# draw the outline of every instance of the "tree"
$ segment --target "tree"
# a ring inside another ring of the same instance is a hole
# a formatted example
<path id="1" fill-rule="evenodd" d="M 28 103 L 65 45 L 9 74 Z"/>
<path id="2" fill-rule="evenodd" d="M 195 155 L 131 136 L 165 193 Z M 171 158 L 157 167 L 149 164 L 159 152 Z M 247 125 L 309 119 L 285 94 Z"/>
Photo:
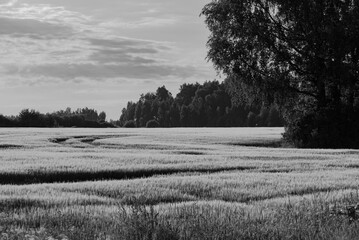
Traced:
<path id="1" fill-rule="evenodd" d="M 32 109 L 31 110 L 27 109 L 23 109 L 19 114 L 18 118 L 20 126 L 23 127 L 46 127 L 47 125 L 46 116 L 45 116 L 39 112 Z"/>
<path id="2" fill-rule="evenodd" d="M 183 104 L 180 110 L 180 123 L 182 127 L 189 127 L 190 125 L 190 110 L 188 106 L 184 105 Z"/>
<path id="3" fill-rule="evenodd" d="M 127 121 L 124 125 L 125 128 L 135 128 L 136 126 L 136 122 L 134 120 L 131 120 Z"/>
<path id="4" fill-rule="evenodd" d="M 359 63 L 359 1 L 347 0 L 280 0 L 214 0 L 203 8 L 202 13 L 206 18 L 205 22 L 211 32 L 207 45 L 209 49 L 208 57 L 213 63 L 217 70 L 222 72 L 227 76 L 226 83 L 230 90 L 233 97 L 239 101 L 277 103 L 284 112 L 287 123 L 285 137 L 299 147 L 359 147 L 359 125 Z"/>
<path id="5" fill-rule="evenodd" d="M 8 117 L 4 116 L 1 113 L 0 115 L 0 127 L 14 127 L 18 124 L 16 122 Z"/>
<path id="6" fill-rule="evenodd" d="M 140 126 L 142 113 L 142 102 L 140 101 L 136 104 L 135 111 L 135 119 L 134 119 L 136 123 L 137 126 Z"/>
<path id="7" fill-rule="evenodd" d="M 154 116 L 153 117 L 152 110 L 151 101 L 149 100 L 145 100 L 142 105 L 141 114 L 140 126 L 143 127 L 145 127 L 147 122 L 150 120 L 152 120 Z"/>
<path id="8" fill-rule="evenodd" d="M 259 114 L 258 114 L 257 118 L 257 122 L 258 126 L 263 127 L 267 127 L 268 125 L 268 121 L 269 111 L 271 111 L 267 108 L 262 106 L 262 107 Z"/>
<path id="9" fill-rule="evenodd" d="M 160 127 L 160 124 L 155 120 L 151 120 L 146 123 L 146 128 L 156 128 Z"/>
<path id="10" fill-rule="evenodd" d="M 172 98 L 172 96 L 170 92 L 164 87 L 166 86 L 161 86 L 163 87 L 159 87 L 156 92 L 156 97 L 159 101 L 163 101 L 169 99 L 167 98 Z"/>
<path id="11" fill-rule="evenodd" d="M 102 120 L 102 122 L 106 121 L 106 114 L 103 110 L 102 112 L 100 112 L 98 116 L 98 120 L 101 122 Z"/>
<path id="12" fill-rule="evenodd" d="M 269 127 L 276 127 L 283 126 L 283 120 L 279 112 L 275 106 L 272 106 L 269 111 L 268 116 L 268 118 L 267 123 Z"/>
<path id="13" fill-rule="evenodd" d="M 86 107 L 87 108 L 82 108 L 82 109 L 80 108 L 76 110 L 75 114 L 82 115 L 84 116 L 85 120 L 89 121 L 93 121 L 94 122 L 98 121 L 98 114 L 96 110 L 92 109 L 90 109 Z"/>
<path id="14" fill-rule="evenodd" d="M 172 127 L 179 127 L 180 125 L 180 108 L 174 101 L 171 106 L 169 111 L 170 125 Z"/>
<path id="15" fill-rule="evenodd" d="M 177 95 L 176 98 L 179 104 L 188 106 L 192 101 L 198 88 L 200 87 L 199 83 L 195 83 L 197 84 L 184 84 L 180 86 L 180 91 Z"/>
<path id="16" fill-rule="evenodd" d="M 250 127 L 255 127 L 257 123 L 256 122 L 256 117 L 257 117 L 255 113 L 251 112 L 250 111 L 247 117 L 247 126 Z"/>
<path id="17" fill-rule="evenodd" d="M 132 120 L 136 117 L 135 116 L 136 103 L 132 102 L 128 102 L 127 107 L 127 120 Z"/>

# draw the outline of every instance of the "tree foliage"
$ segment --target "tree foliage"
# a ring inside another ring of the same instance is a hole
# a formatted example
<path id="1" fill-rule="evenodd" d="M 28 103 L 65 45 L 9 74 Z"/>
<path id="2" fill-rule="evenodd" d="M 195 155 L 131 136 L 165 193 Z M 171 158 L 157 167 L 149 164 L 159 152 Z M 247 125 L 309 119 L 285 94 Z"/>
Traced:
<path id="1" fill-rule="evenodd" d="M 231 90 L 231 94 L 239 101 L 276 103 L 282 107 L 288 123 L 285 136 L 298 146 L 307 147 L 359 147 L 359 125 L 359 1 L 351 0 L 241 0 L 215 0 L 205 6 L 202 13 L 206 18 L 206 23 L 211 33 L 207 45 L 209 49 L 208 56 L 218 71 L 223 72 L 227 77 L 226 82 Z"/>
<path id="2" fill-rule="evenodd" d="M 160 126 L 160 124 L 155 120 L 151 120 L 146 123 L 146 128 L 156 128 Z"/>
<path id="3" fill-rule="evenodd" d="M 216 81 L 209 81 L 202 84 L 197 83 L 193 84 L 183 84 L 180 88 L 179 92 L 174 99 L 171 93 L 163 86 L 158 88 L 156 93 L 152 93 L 142 94 L 138 102 L 128 102 L 127 107 L 123 109 L 119 122 L 119 126 L 126 126 L 128 122 L 134 122 L 137 127 L 236 127 L 259 126 L 269 126 L 269 114 L 265 115 L 261 115 L 265 106 L 254 106 L 250 107 L 243 105 L 233 105 L 230 96 L 227 92 L 224 84 Z M 283 126 L 283 120 L 279 112 L 272 111 L 271 126 Z M 250 112 L 254 117 L 249 123 L 247 117 Z"/>
<path id="4" fill-rule="evenodd" d="M 78 127 L 97 128 L 101 128 L 114 127 L 114 125 L 105 121 L 106 117 L 106 113 L 102 112 L 98 115 L 96 110 L 87 108 L 80 108 L 73 112 L 69 107 L 64 110 L 60 110 L 52 113 L 43 114 L 35 110 L 31 109 L 24 109 L 20 111 L 19 116 L 7 117 L 0 115 L 0 127 Z"/>
<path id="5" fill-rule="evenodd" d="M 99 113 L 98 116 L 98 121 L 101 122 L 105 122 L 106 121 L 106 117 L 107 117 L 105 112 L 103 111 Z"/>

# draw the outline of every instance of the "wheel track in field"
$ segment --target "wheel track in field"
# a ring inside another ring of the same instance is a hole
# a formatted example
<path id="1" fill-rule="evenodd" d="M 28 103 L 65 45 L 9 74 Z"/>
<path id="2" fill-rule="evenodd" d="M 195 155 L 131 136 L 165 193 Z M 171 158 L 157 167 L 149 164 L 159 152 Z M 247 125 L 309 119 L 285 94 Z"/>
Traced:
<path id="1" fill-rule="evenodd" d="M 164 175 L 204 173 L 215 173 L 227 171 L 240 171 L 253 170 L 253 167 L 240 167 L 227 167 L 211 169 L 209 168 L 185 169 L 151 169 L 127 170 L 111 170 L 89 171 L 78 172 L 64 171 L 54 171 L 50 172 L 42 171 L 33 171 L 16 173 L 10 172 L 0 173 L 0 185 L 12 184 L 13 185 L 40 184 L 38 183 L 52 183 L 75 182 L 93 181 L 110 180 L 125 180 L 147 178 Z"/>

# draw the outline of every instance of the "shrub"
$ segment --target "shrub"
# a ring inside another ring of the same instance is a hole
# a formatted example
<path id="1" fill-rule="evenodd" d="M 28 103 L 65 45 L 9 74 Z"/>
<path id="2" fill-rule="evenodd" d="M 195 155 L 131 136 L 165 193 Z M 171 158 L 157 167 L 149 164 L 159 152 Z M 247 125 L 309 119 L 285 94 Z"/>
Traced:
<path id="1" fill-rule="evenodd" d="M 331 108 L 322 109 L 322 110 L 302 112 L 299 114 L 294 114 L 290 116 L 284 137 L 288 142 L 294 144 L 296 147 L 307 148 L 359 148 L 359 142 L 358 138 L 359 130 L 357 123 L 359 120 L 359 114 L 349 114 L 343 109 L 338 110 Z"/>
<path id="2" fill-rule="evenodd" d="M 113 124 L 105 121 L 103 122 L 101 122 L 99 123 L 101 128 L 115 128 L 117 127 Z"/>
<path id="3" fill-rule="evenodd" d="M 151 120 L 146 123 L 146 128 L 157 128 L 161 125 L 155 120 Z"/>
<path id="4" fill-rule="evenodd" d="M 136 124 L 134 120 L 130 120 L 128 121 L 124 124 L 125 129 L 126 128 L 136 128 Z"/>

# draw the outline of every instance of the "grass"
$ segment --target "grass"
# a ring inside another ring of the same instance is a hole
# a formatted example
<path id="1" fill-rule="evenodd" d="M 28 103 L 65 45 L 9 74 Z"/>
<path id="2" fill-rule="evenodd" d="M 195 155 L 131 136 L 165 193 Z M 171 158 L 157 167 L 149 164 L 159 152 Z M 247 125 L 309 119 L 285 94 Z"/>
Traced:
<path id="1" fill-rule="evenodd" d="M 325 150 L 280 148 L 281 128 L 238 129 L 208 129 L 0 129 L 0 239 L 195 239 L 355 239 L 359 233 L 358 222 L 349 220 L 348 216 L 333 213 L 333 207 L 340 209 L 359 202 L 359 177 L 357 170 L 359 163 L 359 150 Z"/>

